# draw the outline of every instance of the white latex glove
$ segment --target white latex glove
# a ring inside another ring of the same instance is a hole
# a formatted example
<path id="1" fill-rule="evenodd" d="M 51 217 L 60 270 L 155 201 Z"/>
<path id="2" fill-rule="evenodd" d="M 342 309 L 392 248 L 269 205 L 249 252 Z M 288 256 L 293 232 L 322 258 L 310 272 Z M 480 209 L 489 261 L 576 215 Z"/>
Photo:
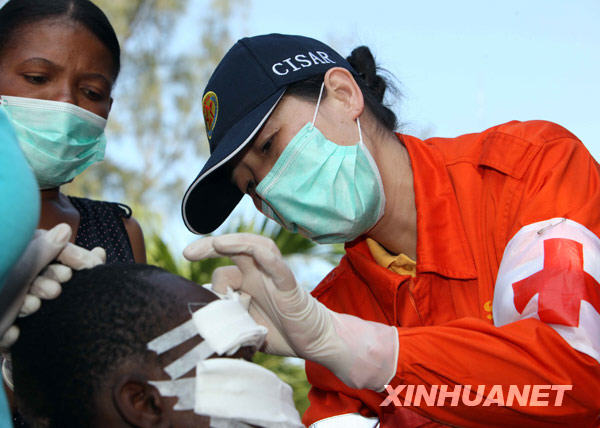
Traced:
<path id="1" fill-rule="evenodd" d="M 232 234 L 203 238 L 189 245 L 184 251 L 184 255 L 190 262 L 213 257 L 230 257 L 237 267 L 237 271 L 230 268 L 215 274 L 213 278 L 213 288 L 221 293 L 227 286 L 252 296 L 249 311 L 255 320 L 269 329 L 267 337 L 267 352 L 283 355 L 295 355 L 318 363 L 326 367 L 348 386 L 361 389 L 365 388 L 381 391 L 396 373 L 398 350 L 398 335 L 395 328 L 384 324 L 363 320 L 354 316 L 337 313 L 328 309 L 297 284 L 293 275 L 273 241 L 261 236 L 250 234 Z"/>
<path id="2" fill-rule="evenodd" d="M 41 305 L 41 299 L 54 299 L 61 293 L 61 283 L 70 280 L 72 273 L 71 269 L 79 270 L 92 267 L 105 262 L 106 258 L 105 251 L 101 248 L 95 248 L 91 252 L 68 242 L 72 233 L 70 226 L 62 223 L 48 231 L 39 229 L 35 233 L 33 238 L 17 263 L 12 269 L 5 283 L 2 291 L 4 299 L 13 303 L 0 314 L 0 348 L 8 348 L 17 340 L 19 333 L 18 327 L 12 324 L 17 316 L 26 316 L 38 310 Z M 55 260 L 60 263 L 49 264 Z"/>

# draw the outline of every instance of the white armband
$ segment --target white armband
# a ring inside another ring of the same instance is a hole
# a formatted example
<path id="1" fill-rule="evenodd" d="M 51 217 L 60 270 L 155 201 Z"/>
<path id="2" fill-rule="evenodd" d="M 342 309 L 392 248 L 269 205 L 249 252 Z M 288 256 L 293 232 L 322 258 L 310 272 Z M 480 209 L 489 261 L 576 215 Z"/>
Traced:
<path id="1" fill-rule="evenodd" d="M 563 218 L 555 218 L 528 225 L 519 230 L 506 246 L 495 285 L 493 305 L 493 315 L 495 326 L 501 326 L 526 318 L 535 318 L 548 324 L 562 336 L 573 348 L 590 356 L 600 362 L 600 239 L 586 227 L 574 221 Z"/>

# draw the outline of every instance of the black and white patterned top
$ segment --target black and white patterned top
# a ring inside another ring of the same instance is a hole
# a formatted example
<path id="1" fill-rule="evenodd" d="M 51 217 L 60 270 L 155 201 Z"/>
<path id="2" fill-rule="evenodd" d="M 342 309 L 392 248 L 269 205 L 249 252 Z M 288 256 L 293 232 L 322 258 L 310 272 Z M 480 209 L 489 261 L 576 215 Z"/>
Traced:
<path id="1" fill-rule="evenodd" d="M 80 214 L 80 222 L 76 237 L 75 244 L 87 249 L 92 249 L 99 246 L 106 250 L 107 258 L 106 263 L 109 264 L 118 262 L 135 263 L 133 252 L 129 238 L 123 222 L 123 218 L 130 218 L 133 212 L 127 205 L 111 202 L 91 200 L 86 198 L 68 197 Z"/>

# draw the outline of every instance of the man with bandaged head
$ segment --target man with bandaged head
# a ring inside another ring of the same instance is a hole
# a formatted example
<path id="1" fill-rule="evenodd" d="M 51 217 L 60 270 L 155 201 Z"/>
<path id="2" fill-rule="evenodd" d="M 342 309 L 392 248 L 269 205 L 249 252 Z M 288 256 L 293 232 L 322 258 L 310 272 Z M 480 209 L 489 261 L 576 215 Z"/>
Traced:
<path id="1" fill-rule="evenodd" d="M 35 314 L 19 321 L 22 336 L 12 349 L 16 401 L 27 422 L 34 427 L 239 427 L 256 426 L 301 427 L 299 417 L 293 406 L 291 389 L 269 371 L 247 361 L 264 339 L 264 329 L 252 322 L 245 309 L 235 297 L 220 299 L 212 292 L 196 284 L 152 266 L 115 264 L 101 266 L 75 273 L 58 299 L 47 303 Z M 233 337 L 238 346 L 227 344 L 228 350 L 216 350 L 227 337 Z M 244 312 L 248 321 L 241 321 Z M 207 336 L 205 341 L 199 331 Z"/>

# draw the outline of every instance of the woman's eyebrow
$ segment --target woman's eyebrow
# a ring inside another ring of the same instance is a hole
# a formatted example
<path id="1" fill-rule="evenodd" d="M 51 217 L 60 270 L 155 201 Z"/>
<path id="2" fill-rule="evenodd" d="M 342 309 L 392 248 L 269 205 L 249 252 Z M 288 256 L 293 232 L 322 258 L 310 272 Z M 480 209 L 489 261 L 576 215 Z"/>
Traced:
<path id="1" fill-rule="evenodd" d="M 104 75 L 100 73 L 85 73 L 83 76 L 86 78 L 103 80 L 108 86 L 112 86 L 113 82 L 112 80 L 108 78 Z"/>
<path id="2" fill-rule="evenodd" d="M 29 58 L 21 62 L 20 65 L 36 65 L 50 67 L 59 71 L 65 68 L 45 58 L 41 57 L 32 57 L 34 58 Z M 103 81 L 108 85 L 112 87 L 113 81 L 109 78 L 104 75 L 104 74 L 96 72 L 89 73 L 85 73 L 82 75 L 86 78 L 95 79 L 99 79 Z"/>
<path id="3" fill-rule="evenodd" d="M 40 65 L 52 67 L 57 69 L 61 69 L 64 68 L 55 63 L 45 58 L 39 57 L 33 57 L 25 60 L 20 63 L 20 65 L 27 65 L 31 64 L 36 65 Z"/>

